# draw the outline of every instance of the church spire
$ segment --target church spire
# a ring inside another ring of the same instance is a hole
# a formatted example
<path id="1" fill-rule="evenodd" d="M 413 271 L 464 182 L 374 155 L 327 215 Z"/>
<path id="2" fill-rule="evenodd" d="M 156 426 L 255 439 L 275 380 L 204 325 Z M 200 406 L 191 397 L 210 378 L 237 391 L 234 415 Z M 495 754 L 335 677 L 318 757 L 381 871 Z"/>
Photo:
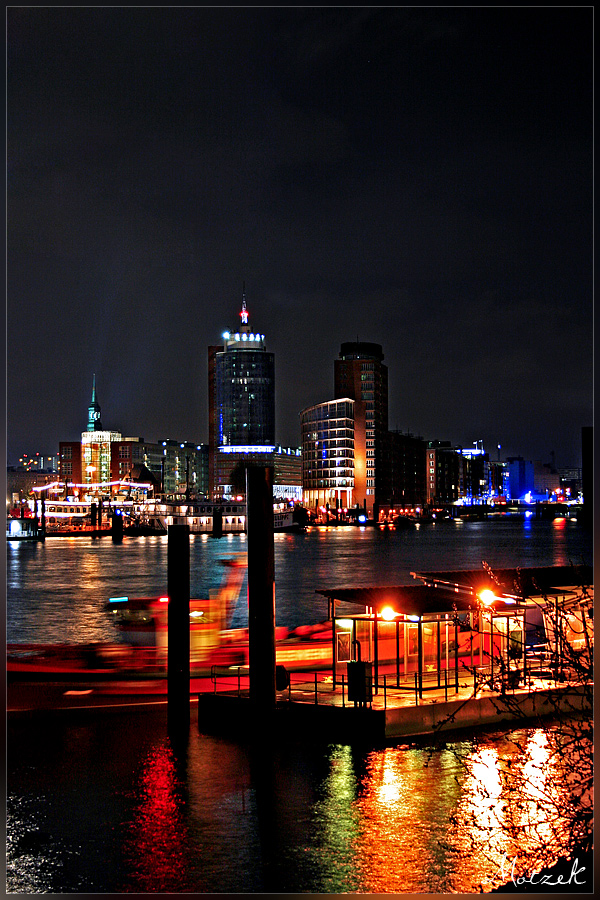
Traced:
<path id="1" fill-rule="evenodd" d="M 91 402 L 88 408 L 88 416 L 87 431 L 97 431 L 102 430 L 102 424 L 100 420 L 101 410 L 100 406 L 97 400 L 96 389 L 95 372 L 93 378 L 92 395 Z"/>

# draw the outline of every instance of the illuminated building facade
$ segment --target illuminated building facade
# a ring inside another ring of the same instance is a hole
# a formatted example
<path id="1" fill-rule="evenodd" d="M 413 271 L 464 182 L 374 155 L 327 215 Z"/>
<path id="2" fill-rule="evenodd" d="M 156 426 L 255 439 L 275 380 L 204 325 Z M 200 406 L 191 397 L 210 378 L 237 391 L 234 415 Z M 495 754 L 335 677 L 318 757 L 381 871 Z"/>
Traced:
<path id="1" fill-rule="evenodd" d="M 381 496 L 389 498 L 389 507 L 399 506 L 406 508 L 415 509 L 424 505 L 426 496 L 426 476 L 425 472 L 426 448 L 426 441 L 421 437 L 399 431 L 388 432 L 386 439 L 383 442 L 382 464 L 378 473 L 381 477 Z M 382 503 L 380 507 L 380 514 L 386 504 Z"/>
<path id="2" fill-rule="evenodd" d="M 94 374 L 91 403 L 88 408 L 88 417 L 87 430 L 81 434 L 81 469 L 82 483 L 86 485 L 96 484 L 100 482 L 109 482 L 111 478 L 111 446 L 112 442 L 121 440 L 121 433 L 103 430 L 101 420 L 101 412 L 96 393 L 96 383 Z"/>
<path id="3" fill-rule="evenodd" d="M 82 483 L 82 445 L 80 441 L 78 442 L 59 442 L 58 470 L 59 480 L 65 484 Z"/>
<path id="4" fill-rule="evenodd" d="M 477 446 L 473 449 L 460 447 L 457 452 L 459 453 L 459 498 L 468 503 L 477 503 L 491 496 L 491 471 L 489 457 L 483 448 L 483 442 L 476 442 L 482 444 L 481 449 Z"/>
<path id="5" fill-rule="evenodd" d="M 388 428 L 388 371 L 383 362 L 384 356 L 381 345 L 367 342 L 350 342 L 341 344 L 339 358 L 334 361 L 334 398 L 349 398 L 354 400 L 354 496 L 359 505 L 365 504 L 369 517 L 377 516 L 377 507 L 389 499 L 383 492 L 382 474 L 383 458 Z"/>
<path id="6" fill-rule="evenodd" d="M 120 432 L 104 431 L 87 431 L 82 433 L 81 438 L 82 474 L 82 482 L 87 485 L 96 484 L 103 482 L 107 483 L 111 481 L 112 443 L 122 440 Z"/>
<path id="7" fill-rule="evenodd" d="M 208 496 L 208 445 L 189 442 L 179 442 L 172 440 L 166 440 L 157 445 L 160 451 L 161 481 L 163 488 L 163 493 L 169 497 L 182 497 L 202 499 Z"/>
<path id="8" fill-rule="evenodd" d="M 223 333 L 224 345 L 209 347 L 208 362 L 209 404 L 209 475 L 211 499 L 245 494 L 245 466 L 250 465 L 273 466 L 275 448 L 275 388 L 274 355 L 266 350 L 264 336 L 251 328 L 244 293 L 240 313 L 240 324 L 236 330 Z"/>
<path id="9" fill-rule="evenodd" d="M 347 397 L 329 401 L 307 408 L 301 412 L 302 468 L 302 479 L 305 505 L 311 508 L 322 506 L 349 508 L 355 506 L 354 483 L 355 459 L 354 441 L 355 429 L 355 402 Z"/>
<path id="10" fill-rule="evenodd" d="M 275 449 L 273 457 L 274 475 L 273 496 L 275 500 L 281 501 L 285 500 L 299 503 L 303 502 L 302 477 L 302 452 L 300 447 L 283 447 L 278 445 Z"/>
<path id="11" fill-rule="evenodd" d="M 137 470 L 143 467 L 151 473 L 156 483 L 162 484 L 162 468 L 163 448 L 161 444 L 147 442 L 141 437 L 124 437 L 119 441 L 112 442 L 111 451 L 111 481 L 127 480 L 132 478 Z"/>

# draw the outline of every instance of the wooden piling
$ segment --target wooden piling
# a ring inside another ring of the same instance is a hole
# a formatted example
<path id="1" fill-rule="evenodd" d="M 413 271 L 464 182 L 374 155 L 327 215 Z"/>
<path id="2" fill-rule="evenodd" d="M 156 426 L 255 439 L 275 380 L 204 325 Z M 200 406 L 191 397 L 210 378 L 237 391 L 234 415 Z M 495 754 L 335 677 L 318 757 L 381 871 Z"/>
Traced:
<path id="1" fill-rule="evenodd" d="M 168 526 L 168 608 L 167 631 L 168 636 L 167 667 L 168 721 L 169 728 L 189 728 L 190 716 L 190 621 L 189 614 L 190 592 L 189 529 L 188 524 L 176 524 Z"/>
<path id="2" fill-rule="evenodd" d="M 249 655 L 250 685 L 250 700 L 257 713 L 269 713 L 275 710 L 276 692 L 274 542 L 273 513 L 273 467 L 249 466 L 246 471 L 248 566 Z"/>

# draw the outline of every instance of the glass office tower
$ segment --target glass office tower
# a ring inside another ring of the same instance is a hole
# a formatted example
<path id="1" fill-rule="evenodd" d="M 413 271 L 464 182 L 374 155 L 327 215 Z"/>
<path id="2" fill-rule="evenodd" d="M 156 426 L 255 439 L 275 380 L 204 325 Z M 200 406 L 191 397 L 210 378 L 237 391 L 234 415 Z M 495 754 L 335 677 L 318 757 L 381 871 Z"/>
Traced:
<path id="1" fill-rule="evenodd" d="M 210 467 L 211 483 L 211 495 L 215 498 L 244 494 L 244 466 L 249 465 L 272 465 L 275 446 L 275 393 L 274 354 L 267 352 L 264 340 L 265 336 L 251 329 L 244 294 L 240 314 L 240 324 L 237 330 L 224 332 L 224 347 L 209 349 L 209 415 L 210 429 L 209 440 L 212 463 Z"/>

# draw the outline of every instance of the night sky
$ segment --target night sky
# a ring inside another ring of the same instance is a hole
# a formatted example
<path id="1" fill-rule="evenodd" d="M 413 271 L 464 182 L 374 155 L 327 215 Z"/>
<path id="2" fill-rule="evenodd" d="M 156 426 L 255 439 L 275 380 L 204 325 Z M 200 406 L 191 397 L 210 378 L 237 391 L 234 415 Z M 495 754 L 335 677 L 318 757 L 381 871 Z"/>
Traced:
<path id="1" fill-rule="evenodd" d="M 593 193 L 593 7 L 477 8 L 312 7 L 284 8 L 137 7 L 95 8 L 12 7 L 7 9 L 7 348 L 8 463 L 25 453 L 57 454 L 59 440 L 76 440 L 85 428 L 94 372 L 104 428 L 148 440 L 208 441 L 207 348 L 238 323 L 244 282 L 251 326 L 266 335 L 267 349 L 276 353 L 276 440 L 285 445 L 300 445 L 299 410 L 333 397 L 333 364 L 343 341 L 363 340 L 382 344 L 389 371 L 389 427 L 468 447 L 480 439 L 492 456 L 520 455 L 565 466 L 581 464 L 581 427 L 592 424 Z"/>

